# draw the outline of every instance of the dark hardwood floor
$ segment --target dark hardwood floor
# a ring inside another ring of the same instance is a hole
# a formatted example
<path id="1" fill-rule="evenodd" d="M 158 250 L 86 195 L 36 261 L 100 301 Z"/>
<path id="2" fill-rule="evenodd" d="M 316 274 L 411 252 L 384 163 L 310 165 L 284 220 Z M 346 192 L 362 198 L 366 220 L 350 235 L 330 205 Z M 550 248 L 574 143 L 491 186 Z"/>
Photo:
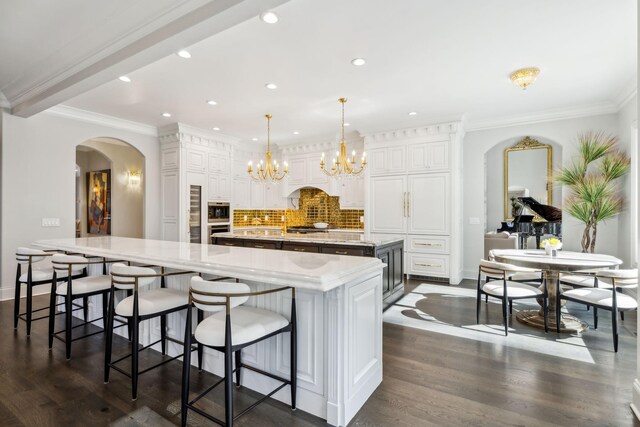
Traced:
<path id="1" fill-rule="evenodd" d="M 598 331 L 588 330 L 584 337 L 594 364 L 525 350 L 503 345 L 391 324 L 384 324 L 384 381 L 352 421 L 352 426 L 457 426 L 461 425 L 592 426 L 620 426 L 639 425 L 629 407 L 633 380 L 636 376 L 636 314 L 628 313 L 621 329 L 620 351 L 616 355 L 612 349 L 609 313 L 602 313 Z M 73 343 L 72 361 L 65 361 L 63 342 L 55 341 L 53 352 L 47 350 L 46 321 L 35 322 L 31 338 L 25 337 L 25 323 L 21 322 L 16 333 L 12 327 L 13 302 L 0 302 L 0 426 L 100 426 L 112 424 L 118 426 L 158 426 L 179 424 L 180 362 L 173 362 L 141 376 L 138 401 L 130 401 L 130 379 L 113 371 L 109 385 L 102 384 L 104 337 L 99 335 Z M 322 420 L 299 411 L 292 413 L 286 405 L 270 400 L 237 421 L 238 426 L 311 426 L 326 425 Z M 443 298 L 424 302 L 443 321 L 475 323 L 475 301 L 468 298 Z M 237 408 L 247 406 L 257 398 L 256 393 L 243 389 L 235 395 Z M 209 374 L 199 374 L 194 369 L 192 389 L 202 389 L 215 378 Z M 214 391 L 207 402 L 210 409 L 222 414 L 223 395 Z M 500 310 L 490 308 L 482 319 L 501 323 Z M 592 315 L 579 306 L 570 306 L 572 312 L 590 323 Z M 126 352 L 126 340 L 118 337 L 114 344 L 115 352 Z M 147 353 L 140 364 L 152 363 L 160 358 L 158 354 Z M 210 425 L 194 415 L 189 425 Z M 37 297 L 35 306 L 46 305 L 47 297 Z M 408 281 L 407 293 L 422 282 Z M 475 287 L 474 282 L 464 281 L 461 287 Z M 518 327 L 516 333 L 529 333 L 526 327 Z M 553 340 L 558 335 L 550 332 L 548 339 Z"/>

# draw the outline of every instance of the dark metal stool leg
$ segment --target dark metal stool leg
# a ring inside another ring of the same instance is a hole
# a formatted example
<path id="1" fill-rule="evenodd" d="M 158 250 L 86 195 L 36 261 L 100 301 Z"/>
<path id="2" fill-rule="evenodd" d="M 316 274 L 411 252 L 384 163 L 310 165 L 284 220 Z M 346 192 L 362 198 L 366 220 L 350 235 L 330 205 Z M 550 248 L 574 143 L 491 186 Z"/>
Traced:
<path id="1" fill-rule="evenodd" d="M 200 343 L 197 344 L 197 349 L 198 367 L 199 371 L 202 371 L 203 367 L 203 354 L 204 346 Z M 197 320 L 198 324 L 202 322 L 204 319 L 204 312 L 200 310 L 197 310 Z"/>
<path id="2" fill-rule="evenodd" d="M 598 327 L 598 311 L 597 307 L 594 306 L 593 314 L 594 324 L 594 329 L 597 329 Z"/>
<path id="3" fill-rule="evenodd" d="M 236 378 L 236 388 L 240 388 L 241 384 L 241 367 L 242 361 L 241 350 L 237 350 L 235 353 L 235 360 L 236 374 L 235 372 Z"/>
<path id="4" fill-rule="evenodd" d="M 51 351 L 53 343 L 55 324 L 55 320 L 57 308 L 56 301 L 56 292 L 55 279 L 52 283 L 50 294 L 49 320 L 48 339 L 48 347 Z"/>
<path id="5" fill-rule="evenodd" d="M 166 355 L 166 348 L 167 330 L 166 315 L 162 315 L 160 320 L 161 322 L 160 330 L 161 336 L 161 351 L 162 355 Z"/>
<path id="6" fill-rule="evenodd" d="M 112 352 L 113 333 L 114 325 L 114 315 L 115 317 L 114 308 L 114 291 L 112 290 L 109 296 L 109 306 L 106 315 L 108 318 L 107 327 L 105 333 L 107 334 L 106 339 L 105 355 L 104 368 L 104 382 L 105 384 L 109 382 L 110 367 Z"/>
<path id="7" fill-rule="evenodd" d="M 20 304 L 21 292 L 21 284 L 19 280 L 21 273 L 21 266 L 22 265 L 18 264 L 16 276 L 15 286 L 14 305 L 14 329 L 17 329 L 19 317 Z"/>
<path id="8" fill-rule="evenodd" d="M 30 282 L 27 285 L 27 295 L 26 316 L 27 332 L 27 336 L 30 336 L 31 330 L 32 321 L 33 297 L 33 288 Z"/>
<path id="9" fill-rule="evenodd" d="M 187 423 L 187 414 L 188 410 L 187 406 L 189 395 L 190 372 L 191 358 L 191 339 L 192 335 L 191 314 L 191 307 L 188 307 L 187 313 L 184 338 L 183 361 L 182 386 L 181 399 L 181 426 L 185 427 Z"/>
<path id="10" fill-rule="evenodd" d="M 131 341 L 132 359 L 131 371 L 132 387 L 132 400 L 136 400 L 137 398 L 138 373 L 139 357 L 138 340 L 139 342 L 139 325 L 138 321 L 137 316 L 134 315 L 132 337 Z"/>
<path id="11" fill-rule="evenodd" d="M 508 323 L 507 308 L 508 302 L 503 297 L 502 302 L 502 308 L 503 316 L 504 328 L 505 336 L 508 336 Z"/>
<path id="12" fill-rule="evenodd" d="M 290 364 L 291 370 L 290 374 L 291 400 L 291 406 L 292 410 L 296 410 L 297 382 L 297 319 L 295 299 L 293 297 L 292 302 L 291 322 L 290 343 Z"/>
<path id="13" fill-rule="evenodd" d="M 225 348 L 224 360 L 225 368 L 224 386 L 225 384 L 225 426 L 230 427 L 233 425 L 233 368 L 232 359 L 233 357 L 231 339 L 231 323 L 230 316 L 227 312 L 226 319 Z"/>
<path id="14" fill-rule="evenodd" d="M 67 360 L 71 360 L 71 354 L 72 332 L 72 298 L 69 296 L 65 296 L 65 338 L 66 356 Z"/>
<path id="15" fill-rule="evenodd" d="M 83 297 L 83 320 L 86 322 L 88 319 L 88 309 L 89 301 L 87 296 Z"/>
<path id="16" fill-rule="evenodd" d="M 618 310 L 612 310 L 612 331 L 613 337 L 614 351 L 618 353 Z"/>

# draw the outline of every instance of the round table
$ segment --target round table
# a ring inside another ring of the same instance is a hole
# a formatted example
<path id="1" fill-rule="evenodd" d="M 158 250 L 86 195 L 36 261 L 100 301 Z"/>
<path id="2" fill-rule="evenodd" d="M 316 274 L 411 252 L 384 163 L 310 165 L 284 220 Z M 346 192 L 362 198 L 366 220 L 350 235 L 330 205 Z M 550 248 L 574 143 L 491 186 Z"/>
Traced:
<path id="1" fill-rule="evenodd" d="M 544 250 L 492 250 L 493 255 L 496 261 L 514 265 L 542 270 L 546 279 L 548 291 L 549 329 L 554 331 L 556 327 L 556 305 L 557 301 L 556 288 L 560 272 L 568 272 L 591 269 L 604 269 L 618 266 L 623 262 L 612 256 L 607 255 L 562 251 L 558 251 L 557 256 L 546 255 Z M 535 327 L 544 329 L 544 315 L 542 307 L 540 310 L 528 310 L 520 311 L 517 315 L 517 319 L 524 323 Z M 586 324 L 577 318 L 568 314 L 561 314 L 560 325 L 561 332 L 572 332 L 581 331 L 587 328 Z M 544 285 L 540 287 L 541 291 Z"/>

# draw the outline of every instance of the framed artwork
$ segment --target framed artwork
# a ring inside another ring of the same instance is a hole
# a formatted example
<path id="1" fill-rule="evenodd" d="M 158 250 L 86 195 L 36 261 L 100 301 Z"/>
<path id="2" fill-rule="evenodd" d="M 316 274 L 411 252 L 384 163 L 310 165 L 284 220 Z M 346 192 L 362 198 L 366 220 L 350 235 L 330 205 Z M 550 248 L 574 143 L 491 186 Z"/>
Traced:
<path id="1" fill-rule="evenodd" d="M 111 230 L 110 217 L 111 175 L 110 170 L 100 170 L 87 172 L 87 232 L 90 234 L 111 235 Z"/>

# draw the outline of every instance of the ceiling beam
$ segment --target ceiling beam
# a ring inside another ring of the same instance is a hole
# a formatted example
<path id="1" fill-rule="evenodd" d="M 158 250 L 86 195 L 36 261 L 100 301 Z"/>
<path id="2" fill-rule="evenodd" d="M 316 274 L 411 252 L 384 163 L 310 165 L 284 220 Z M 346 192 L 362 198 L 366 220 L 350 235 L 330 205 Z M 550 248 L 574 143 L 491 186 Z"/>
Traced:
<path id="1" fill-rule="evenodd" d="M 109 49 L 102 50 L 60 74 L 51 76 L 43 82 L 36 84 L 24 91 L 14 99 L 9 99 L 12 114 L 22 117 L 28 117 L 61 103 L 118 77 L 138 69 L 247 20 L 256 17 L 262 12 L 285 3 L 290 0 L 217 0 L 204 3 L 200 1 L 189 2 L 195 7 L 188 9 L 178 9 L 163 26 L 158 26 L 152 22 L 140 31 Z"/>

